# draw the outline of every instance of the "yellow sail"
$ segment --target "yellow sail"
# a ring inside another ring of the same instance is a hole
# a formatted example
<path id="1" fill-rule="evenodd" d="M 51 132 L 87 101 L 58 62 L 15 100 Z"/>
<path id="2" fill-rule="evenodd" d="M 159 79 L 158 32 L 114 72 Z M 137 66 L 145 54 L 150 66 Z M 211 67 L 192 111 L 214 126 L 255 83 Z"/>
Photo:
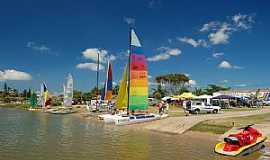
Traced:
<path id="1" fill-rule="evenodd" d="M 116 108 L 119 109 L 126 109 L 127 107 L 128 96 L 127 81 L 127 65 L 124 70 L 123 76 L 121 81 L 120 84 L 120 85 L 117 98 L 116 101 Z"/>

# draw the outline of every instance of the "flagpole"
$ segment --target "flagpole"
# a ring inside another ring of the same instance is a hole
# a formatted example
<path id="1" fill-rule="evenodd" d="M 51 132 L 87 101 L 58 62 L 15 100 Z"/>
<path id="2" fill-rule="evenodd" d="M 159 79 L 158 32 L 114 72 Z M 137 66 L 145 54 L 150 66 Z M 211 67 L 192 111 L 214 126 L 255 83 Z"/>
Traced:
<path id="1" fill-rule="evenodd" d="M 129 29 L 129 53 L 128 68 L 128 75 L 127 73 L 128 79 L 128 94 L 127 109 L 127 115 L 129 115 L 129 111 L 130 97 L 130 68 L 131 54 L 131 32 L 132 28 L 130 26 Z"/>

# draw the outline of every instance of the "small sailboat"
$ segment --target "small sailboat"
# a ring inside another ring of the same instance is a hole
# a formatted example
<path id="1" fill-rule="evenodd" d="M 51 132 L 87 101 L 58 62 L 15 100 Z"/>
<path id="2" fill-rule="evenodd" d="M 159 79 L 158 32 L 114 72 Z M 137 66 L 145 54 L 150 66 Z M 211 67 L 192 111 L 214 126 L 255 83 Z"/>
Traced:
<path id="1" fill-rule="evenodd" d="M 41 87 L 39 99 L 39 104 L 42 108 L 42 109 L 46 110 L 45 109 L 49 108 L 49 107 L 51 104 L 51 99 L 49 98 L 49 94 L 47 86 L 45 82 L 44 81 L 41 85 Z"/>
<path id="2" fill-rule="evenodd" d="M 121 81 L 120 84 L 118 95 L 116 101 L 116 105 L 118 110 L 122 110 L 126 109 L 127 103 L 127 65 L 124 70 L 123 76 Z M 122 112 L 117 114 L 113 114 L 107 113 L 109 114 L 103 114 L 98 116 L 99 120 L 102 120 L 106 123 L 113 123 L 115 122 L 115 118 L 122 115 L 126 115 L 126 111 L 125 113 Z"/>
<path id="3" fill-rule="evenodd" d="M 35 93 L 31 91 L 31 95 L 29 101 L 30 99 L 30 103 L 31 107 L 27 110 L 32 111 L 39 111 L 42 109 L 37 107 L 38 102 L 36 93 Z"/>
<path id="4" fill-rule="evenodd" d="M 130 32 L 129 58 L 128 64 L 125 69 L 123 75 L 122 82 L 121 80 L 119 91 L 116 102 L 116 108 L 119 110 L 126 110 L 126 113 L 124 112 L 113 115 L 107 117 L 107 121 L 111 122 L 112 120 L 117 125 L 123 125 L 136 123 L 156 120 L 167 116 L 165 115 L 162 116 L 158 114 L 149 113 L 151 114 L 146 113 L 142 113 L 136 114 L 135 111 L 144 111 L 148 109 L 148 73 L 146 59 L 143 53 L 142 46 L 134 30 L 131 27 Z"/>
<path id="5" fill-rule="evenodd" d="M 70 107 L 72 106 L 73 94 L 73 78 L 71 74 L 69 74 L 67 78 L 67 82 L 66 86 L 64 85 L 63 84 L 64 88 L 64 96 L 63 105 L 66 107 Z"/>
<path id="6" fill-rule="evenodd" d="M 51 110 L 50 113 L 57 114 L 68 114 L 77 112 L 77 111 L 72 109 L 73 92 L 73 78 L 71 74 L 68 74 L 66 85 L 64 83 L 63 88 L 63 96 L 64 94 L 63 103 L 63 107 L 59 107 L 56 109 Z"/>
<path id="7" fill-rule="evenodd" d="M 148 75 L 147 64 L 145 56 L 144 57 L 142 46 L 137 35 L 136 34 L 134 29 L 130 29 L 130 35 L 129 58 L 128 68 L 127 83 L 127 88 L 126 95 L 122 96 L 125 98 L 127 95 L 127 116 L 118 116 L 115 120 L 115 124 L 118 125 L 124 125 L 143 122 L 151 121 L 159 119 L 166 116 L 164 115 L 162 116 L 158 114 L 150 113 L 142 113 L 136 114 L 135 111 L 137 110 L 144 111 L 148 109 Z M 123 107 L 121 104 L 119 107 Z M 131 115 L 130 113 L 131 110 Z"/>

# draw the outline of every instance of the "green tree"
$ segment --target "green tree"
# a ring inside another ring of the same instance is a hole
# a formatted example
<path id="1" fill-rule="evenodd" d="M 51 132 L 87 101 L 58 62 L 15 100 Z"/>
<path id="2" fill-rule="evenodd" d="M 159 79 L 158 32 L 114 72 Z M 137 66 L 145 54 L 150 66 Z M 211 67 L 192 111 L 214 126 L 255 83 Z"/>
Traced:
<path id="1" fill-rule="evenodd" d="M 25 88 L 23 91 L 22 97 L 23 95 L 23 98 L 26 98 L 27 96 L 27 90 Z"/>
<path id="2" fill-rule="evenodd" d="M 83 101 L 90 101 L 92 98 L 92 96 L 90 92 L 84 92 L 82 96 Z"/>
<path id="3" fill-rule="evenodd" d="M 102 92 L 101 89 L 97 90 L 97 87 L 94 87 L 90 92 L 92 97 L 96 97 L 98 93 L 98 95 L 101 95 Z"/>
<path id="4" fill-rule="evenodd" d="M 79 100 L 81 100 L 82 96 L 82 92 L 77 90 L 74 90 L 73 93 L 73 98 L 78 101 Z"/>
<path id="5" fill-rule="evenodd" d="M 27 94 L 27 98 L 30 98 L 31 96 L 31 89 L 29 87 Z"/>
<path id="6" fill-rule="evenodd" d="M 209 84 L 207 88 L 205 90 L 206 94 L 210 95 L 214 95 L 212 94 L 219 91 L 225 91 L 231 89 L 226 87 L 225 87 L 212 84 Z"/>
<path id="7" fill-rule="evenodd" d="M 183 90 L 188 87 L 188 83 L 190 79 L 184 74 L 169 74 L 165 75 L 162 75 L 155 78 L 156 82 L 160 84 L 161 87 L 165 89 L 167 93 L 172 94 L 176 94 L 181 90 Z"/>
<path id="8" fill-rule="evenodd" d="M 155 99 L 160 99 L 165 96 L 166 92 L 163 88 L 162 90 L 162 88 L 159 84 L 157 87 L 157 89 L 152 89 L 154 90 L 153 93 L 153 97 L 157 98 Z"/>
<path id="9" fill-rule="evenodd" d="M 203 89 L 199 88 L 195 88 L 195 90 L 193 92 L 194 95 L 199 96 L 204 94 L 204 93 Z"/>
<path id="10" fill-rule="evenodd" d="M 4 96 L 4 97 L 8 96 L 8 87 L 6 81 L 4 84 L 4 94 L 3 92 Z"/>
<path id="11" fill-rule="evenodd" d="M 185 92 L 190 92 L 187 87 L 184 87 L 180 88 L 180 90 L 178 92 L 179 95 Z"/>
<path id="12" fill-rule="evenodd" d="M 161 100 L 162 97 L 160 92 L 156 92 L 154 93 L 153 94 L 154 98 L 158 100 Z"/>

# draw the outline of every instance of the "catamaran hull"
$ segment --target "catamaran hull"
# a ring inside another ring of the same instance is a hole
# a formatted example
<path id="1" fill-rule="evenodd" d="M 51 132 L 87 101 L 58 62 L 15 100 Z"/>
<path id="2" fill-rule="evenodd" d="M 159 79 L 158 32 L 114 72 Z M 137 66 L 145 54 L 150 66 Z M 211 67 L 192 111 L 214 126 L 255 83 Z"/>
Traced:
<path id="1" fill-rule="evenodd" d="M 103 122 L 107 124 L 114 123 L 116 122 L 114 121 L 120 117 L 127 115 L 123 113 L 124 114 L 113 114 L 115 115 L 109 114 L 103 114 L 98 116 L 98 119 L 103 121 Z"/>
<path id="2" fill-rule="evenodd" d="M 264 142 L 266 139 L 266 137 L 259 137 L 256 142 L 247 146 L 245 146 L 236 151 L 228 152 L 224 151 L 223 149 L 225 145 L 225 142 L 218 143 L 215 147 L 215 152 L 222 155 L 229 156 L 235 156 L 233 157 L 240 156 L 245 156 L 254 152 L 258 150 L 259 150 L 264 147 Z"/>
<path id="3" fill-rule="evenodd" d="M 131 124 L 140 123 L 152 121 L 161 119 L 167 117 L 166 115 L 162 115 L 162 116 L 158 114 L 152 114 L 148 115 L 144 115 L 146 116 L 144 118 L 140 118 L 135 116 L 125 116 L 127 117 L 120 116 L 116 117 L 115 122 L 116 125 L 127 125 Z"/>
<path id="4" fill-rule="evenodd" d="M 114 123 L 115 119 L 116 119 L 117 115 L 107 114 L 102 114 L 104 115 L 100 115 L 99 114 L 98 119 L 104 121 L 104 123 L 108 123 L 106 124 L 110 123 Z"/>

